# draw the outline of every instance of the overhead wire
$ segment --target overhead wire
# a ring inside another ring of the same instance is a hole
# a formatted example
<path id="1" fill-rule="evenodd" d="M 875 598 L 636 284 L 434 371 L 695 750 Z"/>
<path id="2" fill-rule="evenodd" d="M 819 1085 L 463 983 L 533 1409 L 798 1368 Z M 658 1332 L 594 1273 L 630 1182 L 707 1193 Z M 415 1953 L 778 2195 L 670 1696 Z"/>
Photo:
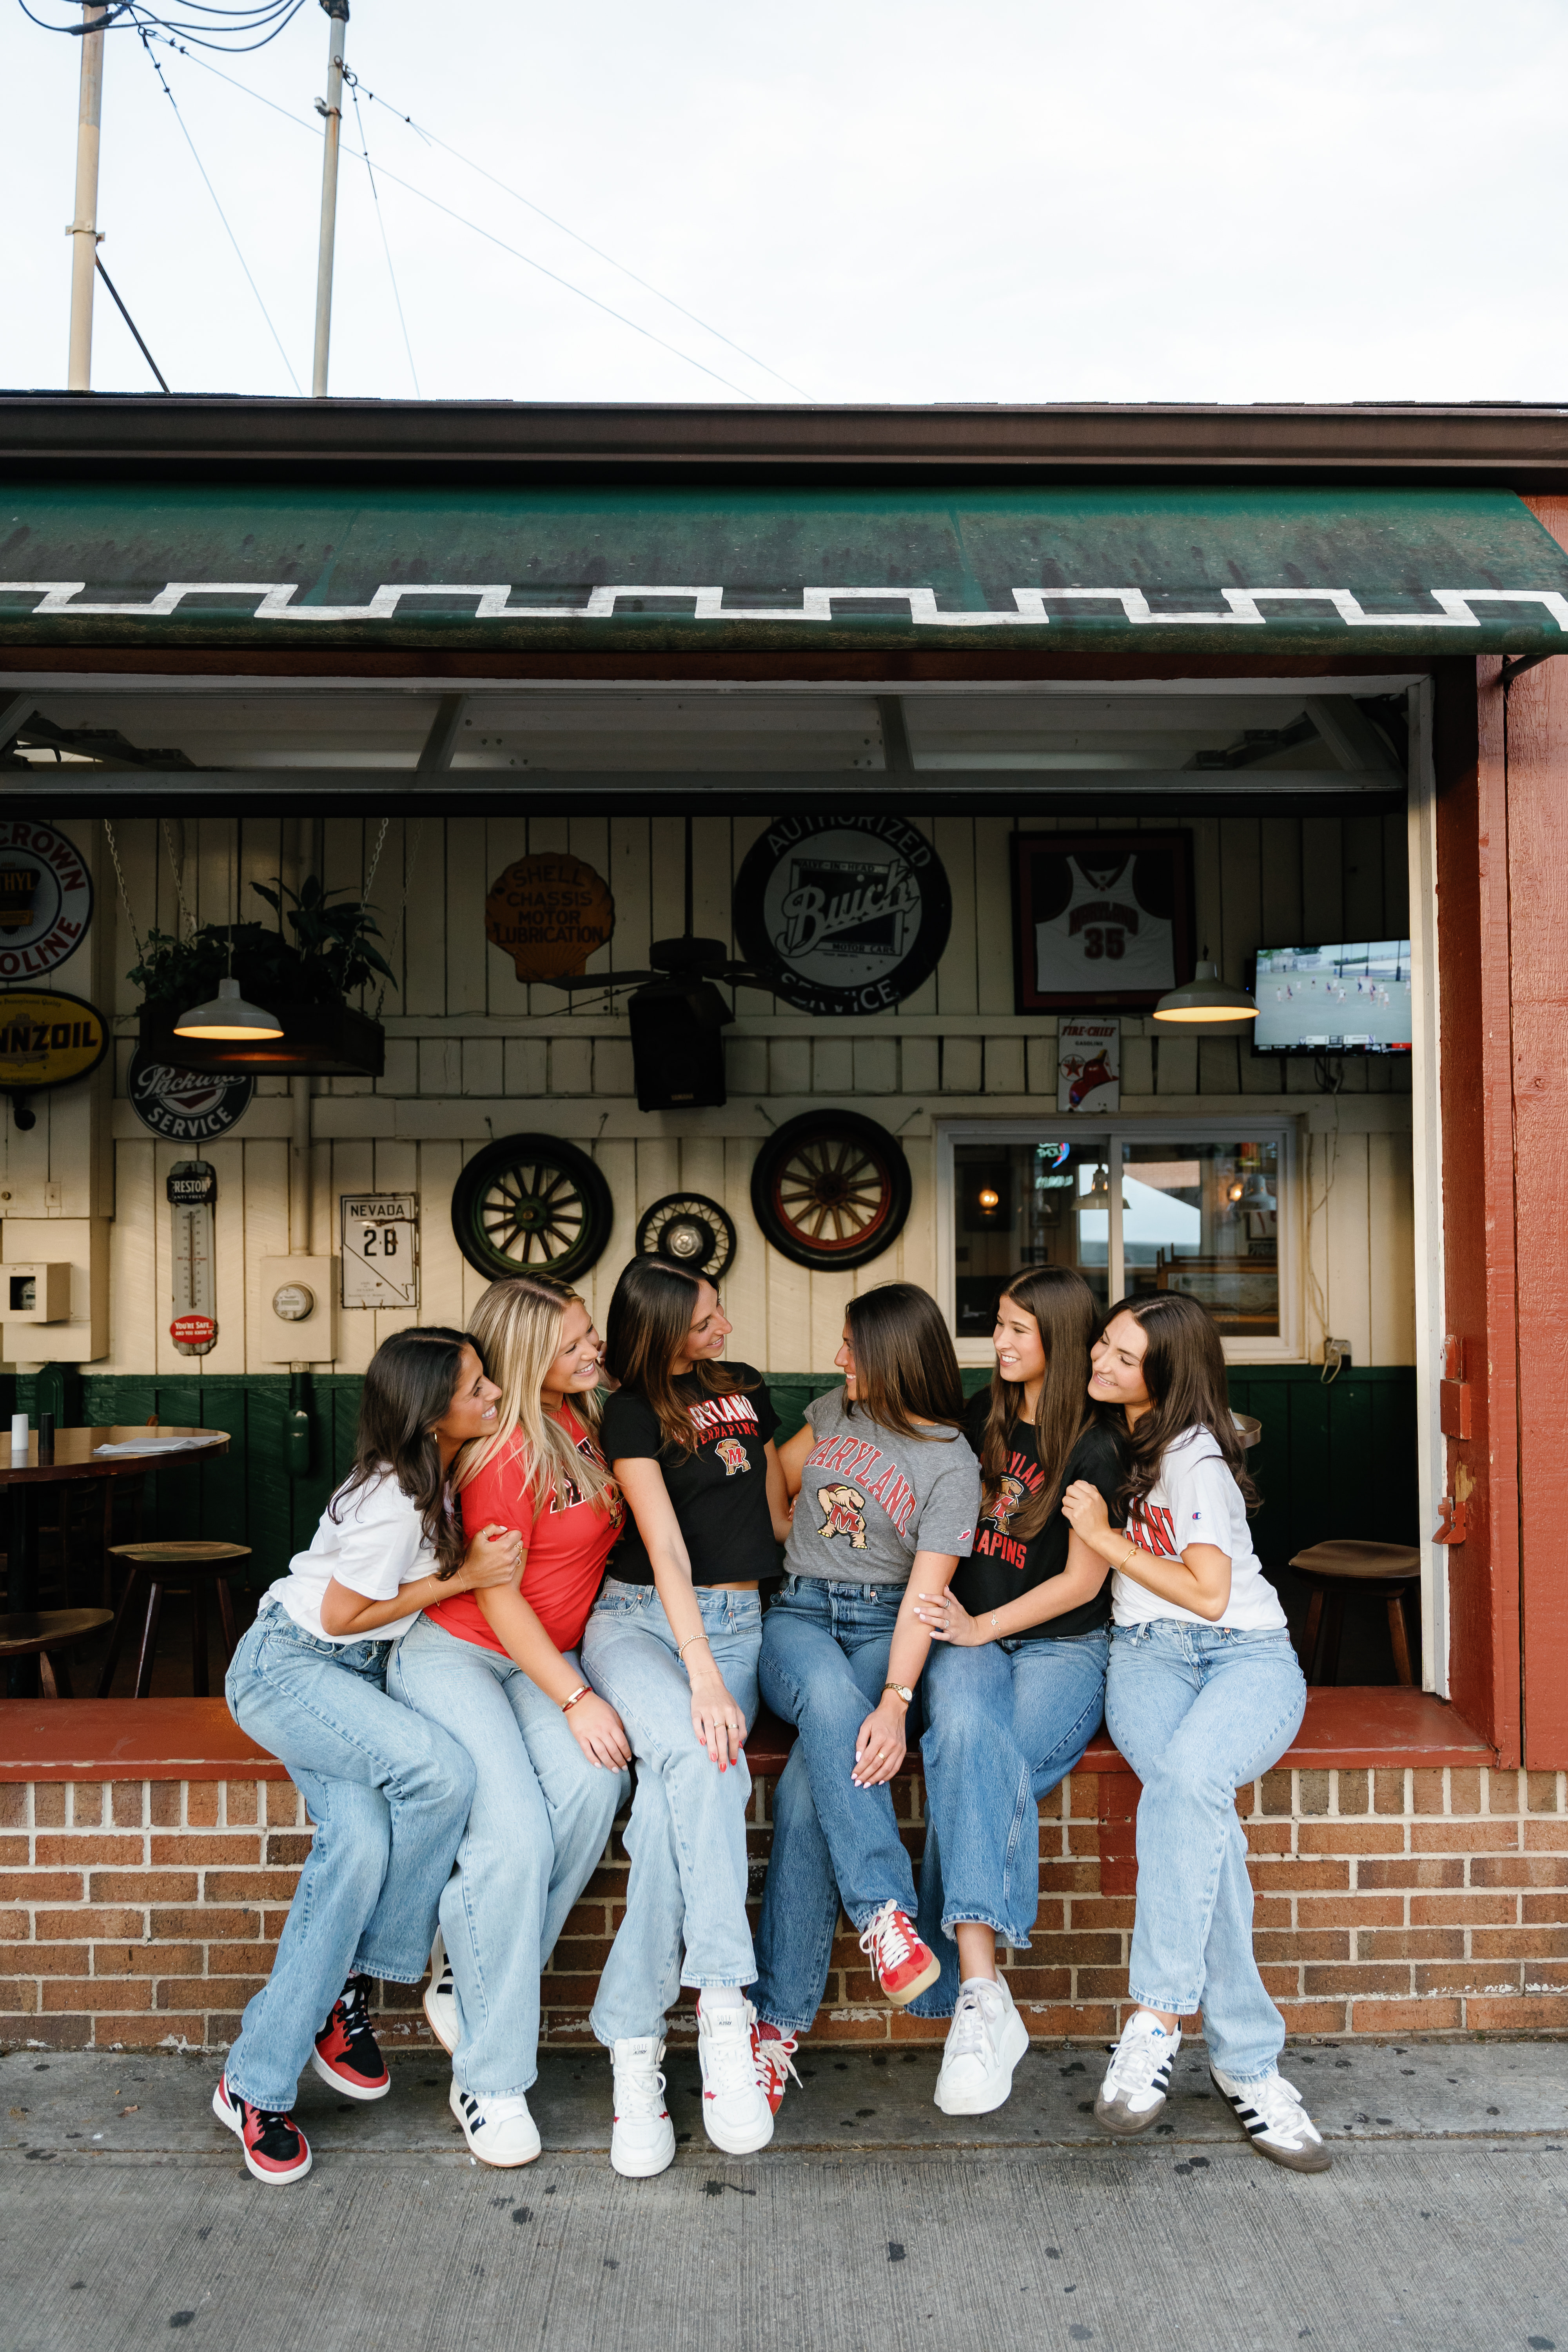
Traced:
<path id="1" fill-rule="evenodd" d="M 25 15 L 41 28 L 77 38 L 102 31 L 131 29 L 142 36 L 153 27 L 183 32 L 200 46 L 232 54 L 249 54 L 275 40 L 303 5 L 306 0 L 256 0 L 256 5 L 219 5 L 219 0 L 182 0 L 184 6 L 195 9 L 195 20 L 164 15 L 140 0 L 102 0 L 104 14 L 90 23 L 84 16 L 58 25 L 37 15 L 25 0 L 17 0 Z M 247 42 L 239 37 L 259 31 L 261 38 Z M 58 5 L 79 6 L 79 0 L 58 0 Z"/>
<path id="2" fill-rule="evenodd" d="M 407 326 L 404 312 L 374 171 L 368 152 L 368 140 L 364 131 L 359 104 L 357 78 L 345 67 L 342 68 L 343 81 L 349 89 L 363 145 L 376 220 L 387 262 L 394 297 L 415 388 L 416 398 L 422 397 Z"/>

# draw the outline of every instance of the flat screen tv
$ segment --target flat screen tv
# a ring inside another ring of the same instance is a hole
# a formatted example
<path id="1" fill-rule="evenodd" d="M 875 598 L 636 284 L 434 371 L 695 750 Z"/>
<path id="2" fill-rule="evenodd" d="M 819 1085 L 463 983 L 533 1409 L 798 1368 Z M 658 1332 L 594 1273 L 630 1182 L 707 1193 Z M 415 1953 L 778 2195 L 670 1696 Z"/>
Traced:
<path id="1" fill-rule="evenodd" d="M 1407 940 L 1344 942 L 1310 947 L 1259 948 L 1251 982 L 1259 1013 L 1253 1030 L 1252 1049 L 1256 1055 L 1296 1055 L 1409 1053 L 1412 1043 L 1410 943 Z"/>

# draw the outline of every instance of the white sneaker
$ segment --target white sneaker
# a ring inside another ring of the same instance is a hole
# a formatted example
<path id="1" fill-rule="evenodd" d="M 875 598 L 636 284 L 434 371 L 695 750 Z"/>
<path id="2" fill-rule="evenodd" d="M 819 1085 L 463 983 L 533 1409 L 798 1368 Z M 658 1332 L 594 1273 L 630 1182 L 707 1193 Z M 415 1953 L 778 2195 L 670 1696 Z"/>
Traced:
<path id="1" fill-rule="evenodd" d="M 451 1963 L 446 1950 L 443 1935 L 437 1930 L 431 1956 L 431 1979 L 424 1992 L 422 2006 L 433 2033 L 449 2056 L 456 2054 L 460 2038 L 460 2025 Z"/>
<path id="2" fill-rule="evenodd" d="M 1115 2136 L 1132 2137 L 1148 2129 L 1165 2105 L 1172 2064 L 1181 2044 L 1180 2028 L 1169 2034 L 1151 2012 L 1139 2009 L 1125 2024 L 1095 2103 L 1094 2114 L 1101 2126 Z"/>
<path id="3" fill-rule="evenodd" d="M 718 2011 L 705 2010 L 699 2000 L 699 2052 L 703 2084 L 702 2117 L 706 2134 L 715 2146 L 730 2155 L 754 2152 L 767 2144 L 773 2133 L 773 2115 L 758 2063 L 753 2038 L 756 2012 L 749 2001 Z"/>
<path id="4" fill-rule="evenodd" d="M 961 1990 L 946 2042 L 933 2100 L 939 2109 L 948 2115 L 974 2115 L 991 2112 L 1003 2105 L 1010 2095 L 1014 2069 L 1029 2049 L 1029 2036 L 1004 1979 Z"/>
<path id="5" fill-rule="evenodd" d="M 650 2036 L 617 2039 L 613 2045 L 614 2115 L 610 2158 L 613 2168 L 626 2178 L 647 2178 L 660 2173 L 673 2162 L 677 2142 L 665 2101 L 665 2076 L 658 2071 L 665 2046 L 660 2037 Z"/>
<path id="6" fill-rule="evenodd" d="M 454 2081 L 449 2095 L 449 2107 L 460 2124 L 470 2150 L 480 2160 L 498 2168 L 513 2168 L 535 2160 L 542 2153 L 542 2141 L 523 2095 L 483 2098 L 461 2090 Z"/>
<path id="7" fill-rule="evenodd" d="M 1304 2110 L 1299 2091 L 1275 2071 L 1258 2084 L 1241 2084 L 1211 2063 L 1210 2076 L 1225 2099 L 1229 2103 L 1258 2153 L 1284 2167 L 1304 2172 L 1322 2172 L 1331 2168 L 1331 2159 L 1315 2126 Z"/>

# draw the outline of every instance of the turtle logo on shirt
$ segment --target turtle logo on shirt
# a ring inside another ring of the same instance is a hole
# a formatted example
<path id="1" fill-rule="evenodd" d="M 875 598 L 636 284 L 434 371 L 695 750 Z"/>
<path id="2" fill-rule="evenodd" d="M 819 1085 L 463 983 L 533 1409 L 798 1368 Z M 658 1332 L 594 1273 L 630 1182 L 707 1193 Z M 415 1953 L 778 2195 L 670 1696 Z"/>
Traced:
<path id="1" fill-rule="evenodd" d="M 984 1516 L 999 1530 L 1005 1528 L 1025 1500 L 1025 1489 L 1021 1481 L 1005 1474 L 999 1480 L 995 1495 L 986 1506 Z"/>
<path id="2" fill-rule="evenodd" d="M 847 1536 L 852 1549 L 862 1549 L 867 1548 L 864 1494 L 847 1484 L 819 1487 L 816 1500 L 826 1515 L 818 1532 L 823 1538 Z"/>
<path id="3" fill-rule="evenodd" d="M 741 1440 L 731 1438 L 719 1440 L 714 1449 L 718 1459 L 724 1465 L 727 1475 L 748 1472 L 752 1465 L 746 1447 Z"/>

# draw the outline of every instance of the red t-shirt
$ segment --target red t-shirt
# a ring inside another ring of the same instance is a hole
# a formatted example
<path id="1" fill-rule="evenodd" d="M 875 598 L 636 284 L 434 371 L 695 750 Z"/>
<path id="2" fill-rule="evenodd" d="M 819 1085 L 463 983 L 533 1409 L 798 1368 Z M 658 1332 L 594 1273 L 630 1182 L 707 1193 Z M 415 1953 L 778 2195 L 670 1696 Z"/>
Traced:
<path id="1" fill-rule="evenodd" d="M 603 1577 L 605 1560 L 625 1523 L 625 1511 L 618 1489 L 612 1486 L 597 1502 L 587 1502 L 574 1484 L 563 1495 L 552 1488 L 541 1502 L 532 1483 L 523 1486 L 519 1474 L 521 1438 L 515 1432 L 511 1440 L 459 1494 L 464 1531 L 470 1536 L 491 1522 L 521 1533 L 526 1554 L 521 1591 L 553 1643 L 562 1652 L 576 1648 Z M 503 1654 L 505 1647 L 484 1619 L 475 1594 L 464 1591 L 427 1608 L 425 1613 L 450 1634 Z M 567 1407 L 563 1423 L 580 1453 L 598 1461 L 604 1459 L 586 1431 Z"/>

